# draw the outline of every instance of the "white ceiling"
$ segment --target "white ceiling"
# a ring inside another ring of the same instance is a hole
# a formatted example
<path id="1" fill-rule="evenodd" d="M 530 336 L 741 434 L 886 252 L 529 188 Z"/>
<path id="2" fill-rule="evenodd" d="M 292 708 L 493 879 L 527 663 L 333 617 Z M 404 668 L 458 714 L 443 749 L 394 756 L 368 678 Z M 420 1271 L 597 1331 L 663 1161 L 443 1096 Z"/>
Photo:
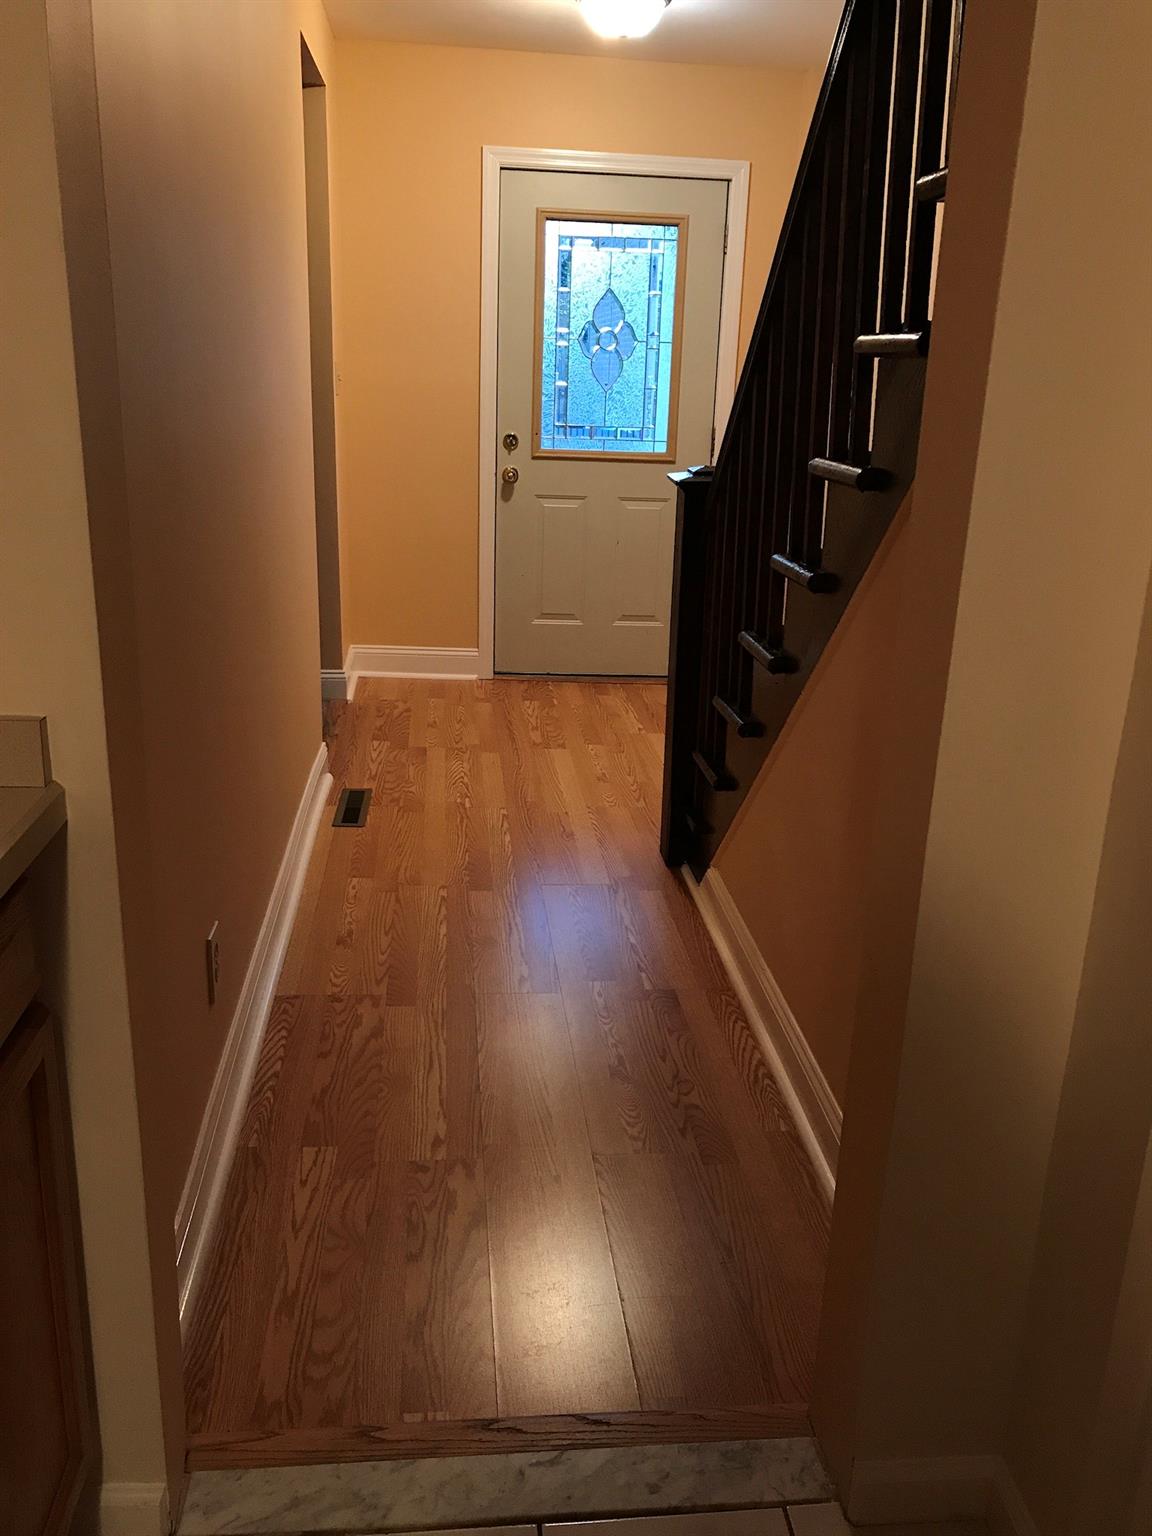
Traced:
<path id="1" fill-rule="evenodd" d="M 842 8 L 842 0 L 672 0 L 666 15 L 648 38 L 610 43 L 596 37 L 583 20 L 577 0 L 324 0 L 336 37 L 359 38 L 592 55 L 603 54 L 664 61 L 823 67 Z"/>

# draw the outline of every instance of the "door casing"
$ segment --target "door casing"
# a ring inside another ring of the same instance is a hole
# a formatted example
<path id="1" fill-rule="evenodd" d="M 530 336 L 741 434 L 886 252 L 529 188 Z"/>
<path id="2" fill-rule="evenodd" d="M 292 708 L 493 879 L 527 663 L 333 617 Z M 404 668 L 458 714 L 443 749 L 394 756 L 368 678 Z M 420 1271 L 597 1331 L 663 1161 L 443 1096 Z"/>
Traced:
<path id="1" fill-rule="evenodd" d="M 482 217 L 479 446 L 478 676 L 494 676 L 496 488 L 497 341 L 501 170 L 508 169 L 566 171 L 721 180 L 729 182 L 728 235 L 723 268 L 714 420 L 715 440 L 718 449 L 735 394 L 750 165 L 747 161 L 554 149 L 484 146 L 482 150 Z"/>

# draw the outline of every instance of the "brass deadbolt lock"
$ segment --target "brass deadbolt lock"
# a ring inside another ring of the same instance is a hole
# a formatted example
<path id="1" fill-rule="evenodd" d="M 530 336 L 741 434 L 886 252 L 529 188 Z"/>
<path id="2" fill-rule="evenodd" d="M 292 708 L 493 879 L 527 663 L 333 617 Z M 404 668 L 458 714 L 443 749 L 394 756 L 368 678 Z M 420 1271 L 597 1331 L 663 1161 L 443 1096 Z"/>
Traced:
<path id="1" fill-rule="evenodd" d="M 519 440 L 518 435 L 514 432 L 507 432 L 503 438 L 503 446 L 509 452 L 514 451 L 519 445 Z"/>

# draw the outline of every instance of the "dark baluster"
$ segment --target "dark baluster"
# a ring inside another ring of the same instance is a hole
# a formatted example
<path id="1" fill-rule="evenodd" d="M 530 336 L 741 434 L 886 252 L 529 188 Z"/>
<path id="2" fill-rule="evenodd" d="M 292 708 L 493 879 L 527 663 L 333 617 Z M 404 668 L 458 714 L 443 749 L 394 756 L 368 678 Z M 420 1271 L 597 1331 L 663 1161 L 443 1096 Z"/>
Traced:
<path id="1" fill-rule="evenodd" d="M 724 534 L 724 572 L 721 604 L 726 631 L 730 631 L 739 605 L 737 596 L 741 579 L 740 560 L 741 514 L 747 503 L 753 428 L 752 413 L 749 407 L 739 438 L 734 468 L 730 472 L 731 493 L 728 499 L 726 523 Z M 727 697 L 732 687 L 734 669 L 733 646 L 721 644 L 716 691 Z M 723 738 L 723 728 L 714 726 Z M 754 392 L 747 399 L 750 408 Z"/>
<path id="2" fill-rule="evenodd" d="M 738 631 L 755 600 L 756 564 L 763 525 L 764 458 L 768 405 L 767 389 L 773 343 L 772 332 L 764 336 L 764 352 L 749 365 L 750 387 L 746 402 L 745 431 L 747 450 L 741 500 L 740 541 L 735 557 L 737 578 L 734 594 L 731 635 Z M 745 677 L 742 656 L 737 646 L 730 644 L 728 648 L 729 669 L 726 698 L 744 704 Z"/>
<path id="3" fill-rule="evenodd" d="M 877 329 L 881 246 L 883 238 L 883 190 L 886 177 L 889 123 L 894 62 L 896 0 L 878 0 L 871 10 L 862 99 L 862 131 L 865 147 L 860 183 L 859 216 L 860 224 L 853 332 L 857 335 Z M 854 354 L 851 366 L 851 397 L 848 409 L 847 461 L 862 467 L 869 463 L 875 360 Z"/>
<path id="4" fill-rule="evenodd" d="M 781 372 L 778 402 L 777 440 L 773 498 L 770 510 L 769 554 L 787 547 L 799 405 L 798 379 L 801 353 L 804 279 L 803 259 L 807 233 L 801 217 L 794 226 L 795 248 L 784 274 L 783 311 L 781 318 Z M 762 620 L 756 632 L 778 645 L 781 639 L 786 598 L 786 582 L 767 561 L 760 578 L 765 590 Z"/>
<path id="5" fill-rule="evenodd" d="M 871 101 L 868 53 L 856 47 L 848 61 L 842 129 L 842 176 L 840 190 L 840 262 L 837 275 L 837 307 L 835 336 L 832 347 L 832 374 L 829 383 L 829 406 L 826 457 L 842 461 L 848 454 L 855 358 L 852 350 L 860 319 L 859 273 L 861 265 L 864 228 L 864 205 L 858 191 L 866 182 L 867 157 L 870 140 L 868 117 Z M 821 486 L 819 493 L 822 507 L 827 495 Z"/>
<path id="6" fill-rule="evenodd" d="M 787 446 L 787 520 L 782 542 L 777 542 L 774 551 L 800 552 L 804 538 L 803 522 L 809 487 L 807 468 L 811 427 L 814 368 L 814 342 L 820 281 L 819 250 L 822 158 L 814 168 L 815 173 L 803 213 L 799 256 L 800 272 L 796 318 L 797 342 L 796 369 L 792 385 L 793 400 L 791 441 Z"/>
<path id="7" fill-rule="evenodd" d="M 949 65 L 949 74 L 943 156 L 946 167 L 950 157 L 951 136 L 965 16 L 966 0 L 953 0 L 952 31 Z"/>
<path id="8" fill-rule="evenodd" d="M 772 580 L 770 557 L 775 548 L 786 481 L 783 469 L 786 409 L 793 378 L 794 360 L 790 340 L 790 326 L 794 300 L 790 268 L 781 272 L 779 290 L 780 306 L 775 318 L 775 344 L 776 364 L 769 404 L 768 431 L 768 471 L 763 487 L 762 532 L 763 540 L 757 571 L 757 593 L 754 608 L 756 633 L 767 633 L 771 626 L 774 598 L 779 599 L 779 585 Z"/>
<path id="9" fill-rule="evenodd" d="M 925 34 L 916 156 L 916 176 L 918 180 L 940 169 L 944 163 L 944 121 L 953 26 L 953 0 L 926 0 Z M 923 328 L 928 323 L 934 247 L 938 216 L 938 203 L 920 198 L 913 208 L 907 303 L 905 319 L 909 328 Z"/>
<path id="10" fill-rule="evenodd" d="M 695 579 L 702 582 L 704 591 L 702 628 L 699 649 L 697 696 L 695 706 L 697 724 L 693 746 L 700 748 L 710 755 L 715 751 L 716 730 L 712 715 L 706 706 L 715 689 L 719 632 L 725 620 L 719 605 L 720 571 L 718 530 L 720 513 L 727 490 L 725 485 L 714 481 L 710 494 L 699 514 L 703 524 L 698 551 Z M 693 799 L 697 791 L 693 783 Z"/>
<path id="11" fill-rule="evenodd" d="M 724 757 L 724 727 L 710 707 L 710 700 L 721 685 L 727 649 L 727 628 L 731 621 L 727 595 L 729 572 L 727 561 L 728 526 L 735 506 L 737 490 L 735 468 L 739 461 L 740 445 L 738 441 L 736 455 L 725 479 L 707 510 L 709 546 L 709 578 L 712 590 L 714 620 L 707 650 L 708 664 L 707 674 L 702 677 L 699 706 L 701 711 L 701 746 L 710 759 L 721 765 Z"/>
<path id="12" fill-rule="evenodd" d="M 804 507 L 801 526 L 787 554 L 814 568 L 820 564 L 826 486 L 808 473 L 808 461 L 815 456 L 827 456 L 831 389 L 835 360 L 840 290 L 843 274 L 844 176 L 844 123 L 846 102 L 845 81 L 840 81 L 830 103 L 820 197 L 819 231 L 812 344 L 812 374 L 807 442 L 796 467 L 797 483 Z"/>
<path id="13" fill-rule="evenodd" d="M 758 372 L 751 410 L 755 433 L 754 476 L 747 503 L 748 524 L 752 534 L 745 547 L 743 594 L 735 630 L 759 623 L 758 606 L 761 570 L 767 565 L 772 552 L 769 546 L 770 519 L 767 495 L 772 479 L 774 432 L 772 408 L 774 383 L 779 369 L 780 339 L 778 330 L 765 336 L 766 355 L 763 370 Z M 750 706 L 752 668 L 746 652 L 733 646 L 736 668 L 735 700 L 743 711 Z"/>

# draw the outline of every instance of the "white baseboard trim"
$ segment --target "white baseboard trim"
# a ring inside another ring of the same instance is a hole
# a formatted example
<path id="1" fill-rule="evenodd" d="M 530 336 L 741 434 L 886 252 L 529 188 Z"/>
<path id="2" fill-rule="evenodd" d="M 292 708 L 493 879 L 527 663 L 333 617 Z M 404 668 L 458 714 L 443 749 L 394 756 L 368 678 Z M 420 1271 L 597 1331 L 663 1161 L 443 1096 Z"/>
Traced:
<path id="1" fill-rule="evenodd" d="M 99 1536 L 168 1536 L 171 1527 L 167 1488 L 163 1482 L 155 1483 L 105 1483 L 100 1491 L 99 1512 Z"/>
<path id="2" fill-rule="evenodd" d="M 207 1104 L 176 1217 L 176 1239 L 181 1327 L 186 1332 L 212 1239 L 276 983 L 284 958 L 318 824 L 332 781 L 327 769 L 327 746 L 321 747 L 310 770 L 249 964 Z"/>
<path id="3" fill-rule="evenodd" d="M 438 647 L 418 648 L 378 645 L 354 645 L 349 648 L 345 661 L 345 671 L 349 680 L 349 698 L 353 695 L 359 677 L 400 677 L 469 680 L 477 678 L 481 674 L 479 649 L 475 648 Z"/>
<path id="4" fill-rule="evenodd" d="M 321 696 L 323 700 L 345 700 L 348 696 L 348 679 L 343 669 L 321 669 Z"/>
<path id="5" fill-rule="evenodd" d="M 965 1456 L 900 1460 L 857 1461 L 853 1467 L 849 1489 L 841 1495 L 850 1520 L 864 1527 L 896 1524 L 983 1521 L 987 1516 L 995 1479 L 1002 1464 L 996 1456 Z"/>
<path id="6" fill-rule="evenodd" d="M 719 872 L 713 866 L 698 883 L 685 865 L 681 872 L 793 1116 L 829 1202 L 834 1192 L 842 1119 L 840 1108 L 780 988 L 758 948 Z"/>

